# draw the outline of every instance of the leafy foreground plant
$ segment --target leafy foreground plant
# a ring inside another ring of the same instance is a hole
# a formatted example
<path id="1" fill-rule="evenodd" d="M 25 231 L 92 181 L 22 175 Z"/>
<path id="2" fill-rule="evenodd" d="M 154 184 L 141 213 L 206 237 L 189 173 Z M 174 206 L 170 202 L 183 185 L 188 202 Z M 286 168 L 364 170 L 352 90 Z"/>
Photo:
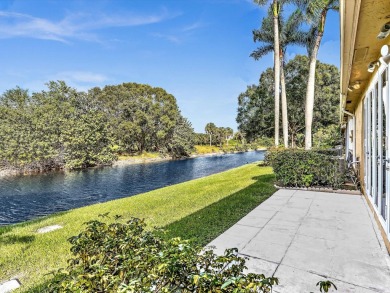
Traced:
<path id="1" fill-rule="evenodd" d="M 315 285 L 318 286 L 319 286 L 320 292 L 329 292 L 330 289 L 332 289 L 332 286 L 336 291 L 337 289 L 337 288 L 334 283 L 328 280 L 324 280 L 326 281 L 320 281 Z"/>
<path id="2" fill-rule="evenodd" d="M 69 240 L 72 245 L 71 251 L 75 257 L 69 261 L 69 267 L 56 273 L 47 290 L 49 292 L 272 292 L 272 286 L 279 283 L 276 277 L 266 277 L 262 274 L 242 273 L 245 268 L 245 259 L 237 256 L 237 249 L 228 249 L 223 256 L 216 256 L 212 250 L 203 250 L 201 246 L 196 246 L 188 241 L 177 238 L 165 240 L 159 236 L 160 231 L 145 231 L 146 225 L 144 221 L 136 218 L 132 218 L 126 223 L 115 222 L 110 224 L 98 221 L 91 221 L 87 223 L 86 229 L 77 236 L 71 237 Z"/>

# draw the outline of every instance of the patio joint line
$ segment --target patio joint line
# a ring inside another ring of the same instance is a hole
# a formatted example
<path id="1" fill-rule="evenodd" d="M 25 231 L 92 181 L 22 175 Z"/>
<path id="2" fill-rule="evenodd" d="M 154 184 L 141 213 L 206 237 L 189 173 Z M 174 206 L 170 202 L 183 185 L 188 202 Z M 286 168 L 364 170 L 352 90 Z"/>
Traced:
<path id="1" fill-rule="evenodd" d="M 264 227 L 253 226 L 251 225 L 239 224 L 238 223 L 235 225 L 248 227 L 255 228 L 261 228 L 261 229 Z"/>
<path id="2" fill-rule="evenodd" d="M 251 242 L 267 225 L 279 212 L 281 210 L 277 210 L 279 211 L 276 211 L 274 215 L 272 215 L 272 217 L 267 221 L 263 227 L 261 227 L 257 233 L 243 246 L 241 250 L 244 250 L 247 246 L 247 245 L 251 243 Z M 287 203 L 293 196 L 297 191 L 294 191 L 294 192 L 290 197 L 288 201 L 287 200 L 286 205 Z M 277 190 L 276 192 L 278 192 Z"/>
<path id="3" fill-rule="evenodd" d="M 247 254 L 241 253 L 239 253 L 237 254 L 241 255 L 245 257 L 249 257 L 253 259 L 256 259 L 268 262 L 274 264 L 278 265 L 280 263 L 273 261 L 269 260 L 255 256 L 254 256 Z"/>
<path id="4" fill-rule="evenodd" d="M 277 266 L 272 276 L 274 276 L 277 271 L 279 267 L 282 263 L 287 253 L 298 233 L 298 231 L 301 226 L 304 219 L 305 219 L 309 212 L 314 200 L 312 198 L 309 206 L 304 216 L 300 222 L 293 237 L 285 251 L 283 256 L 280 262 Z M 293 196 L 295 194 L 294 192 Z"/>
<path id="5" fill-rule="evenodd" d="M 330 279 L 344 283 L 350 285 L 368 290 L 375 292 L 384 293 L 382 290 L 375 288 L 371 287 L 367 287 L 356 284 L 337 278 L 334 277 L 321 274 L 314 271 L 307 270 L 303 270 L 299 268 L 289 265 L 283 264 L 283 266 L 289 267 L 300 271 L 309 273 L 323 278 Z M 338 286 L 338 284 L 334 284 L 337 286 Z"/>

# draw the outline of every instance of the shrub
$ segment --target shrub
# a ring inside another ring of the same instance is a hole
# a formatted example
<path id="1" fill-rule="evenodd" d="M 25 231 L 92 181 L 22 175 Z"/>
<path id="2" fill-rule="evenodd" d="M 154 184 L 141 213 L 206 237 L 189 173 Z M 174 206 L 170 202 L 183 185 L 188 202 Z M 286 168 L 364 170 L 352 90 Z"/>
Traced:
<path id="1" fill-rule="evenodd" d="M 337 125 L 332 124 L 326 127 L 318 129 L 318 131 L 313 134 L 313 146 L 317 147 L 318 148 L 331 148 L 342 143 L 342 137 L 340 127 Z"/>
<path id="2" fill-rule="evenodd" d="M 345 180 L 345 175 L 340 171 L 339 160 L 337 157 L 329 155 L 329 153 L 316 150 L 308 150 L 310 151 L 291 149 L 275 149 L 275 148 L 268 151 L 265 158 L 266 162 L 272 166 L 277 180 L 282 185 L 288 187 L 299 187 L 322 186 L 326 186 L 334 188 L 338 188 Z"/>
<path id="3" fill-rule="evenodd" d="M 271 292 L 273 285 L 278 283 L 277 278 L 272 277 L 266 278 L 263 274 L 242 273 L 245 268 L 245 260 L 237 255 L 237 249 L 226 250 L 224 256 L 217 256 L 210 250 L 203 251 L 201 247 L 195 246 L 191 242 L 177 238 L 165 241 L 158 230 L 146 231 L 144 221 L 134 218 L 124 224 L 117 222 L 109 224 L 98 221 L 88 222 L 85 230 L 78 235 L 70 238 L 71 248 L 74 258 L 70 260 L 68 268 L 57 272 L 48 288 L 48 292 Z"/>
<path id="4" fill-rule="evenodd" d="M 265 147 L 270 147 L 274 145 L 274 138 L 270 137 L 262 137 L 257 139 L 256 138 L 256 143 L 258 146 Z"/>

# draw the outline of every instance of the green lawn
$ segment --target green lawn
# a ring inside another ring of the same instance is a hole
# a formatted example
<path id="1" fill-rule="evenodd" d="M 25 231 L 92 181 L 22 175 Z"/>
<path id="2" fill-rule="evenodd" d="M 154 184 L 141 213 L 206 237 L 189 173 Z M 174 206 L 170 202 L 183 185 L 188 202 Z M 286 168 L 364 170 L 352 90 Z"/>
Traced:
<path id="1" fill-rule="evenodd" d="M 200 244 L 204 245 L 224 231 L 276 191 L 273 186 L 274 177 L 270 167 L 261 167 L 257 164 L 253 163 L 221 173 L 179 184 L 131 197 L 94 205 L 69 211 L 26 223 L 0 228 L 0 281 L 15 277 L 21 279 L 23 292 L 33 288 L 38 292 L 37 287 L 50 277 L 46 273 L 66 266 L 66 260 L 70 258 L 68 238 L 79 233 L 86 221 L 97 219 L 99 214 L 108 212 L 112 215 L 120 214 L 126 218 L 133 216 L 145 219 L 149 227 L 157 226 L 167 228 L 167 237 L 178 236 L 185 238 L 192 238 Z M 56 224 L 63 225 L 63 229 L 44 234 L 36 234 L 36 230 L 42 227 Z"/>

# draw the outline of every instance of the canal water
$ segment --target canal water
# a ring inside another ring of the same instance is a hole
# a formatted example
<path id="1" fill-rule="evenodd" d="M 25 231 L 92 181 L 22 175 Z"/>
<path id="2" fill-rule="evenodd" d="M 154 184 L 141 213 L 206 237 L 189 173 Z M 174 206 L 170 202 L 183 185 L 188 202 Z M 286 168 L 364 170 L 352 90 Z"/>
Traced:
<path id="1" fill-rule="evenodd" d="M 92 204 L 130 196 L 178 183 L 206 176 L 260 160 L 264 159 L 264 151 L 219 155 L 180 160 L 154 163 L 87 169 L 82 171 L 64 172 L 55 172 L 32 175 L 6 177 L 0 178 L 0 225 L 4 225 L 21 222 L 57 212 Z"/>

